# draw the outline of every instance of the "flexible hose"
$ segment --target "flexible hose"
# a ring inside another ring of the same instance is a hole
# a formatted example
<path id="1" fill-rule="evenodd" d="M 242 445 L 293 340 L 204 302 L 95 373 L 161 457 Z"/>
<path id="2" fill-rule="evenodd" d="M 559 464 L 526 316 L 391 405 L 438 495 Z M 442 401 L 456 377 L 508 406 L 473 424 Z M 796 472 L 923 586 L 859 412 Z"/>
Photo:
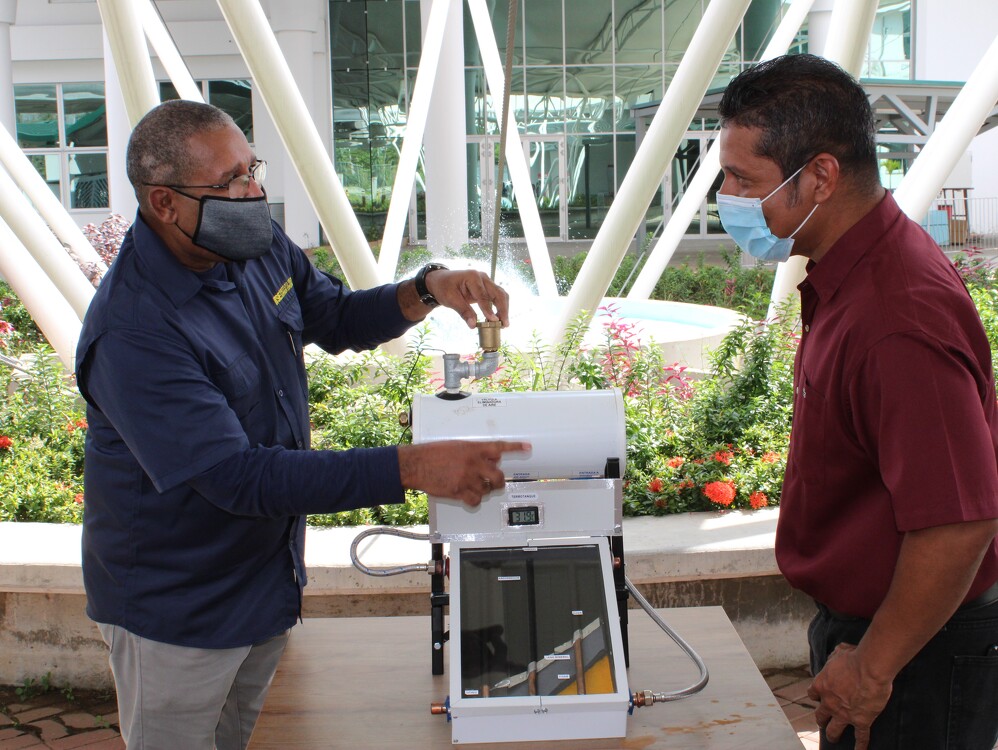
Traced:
<path id="1" fill-rule="evenodd" d="M 663 693 L 648 691 L 644 691 L 643 696 L 644 702 L 638 705 L 647 705 L 651 703 L 674 701 L 690 696 L 703 690 L 709 679 L 708 669 L 702 659 L 691 646 L 662 619 L 647 600 L 640 593 L 630 580 L 625 577 L 625 582 L 628 590 L 644 610 L 675 642 L 694 662 L 700 671 L 700 677 L 697 682 L 683 689 Z"/>
<path id="2" fill-rule="evenodd" d="M 430 568 L 429 564 L 415 564 L 386 568 L 372 568 L 360 562 L 357 551 L 360 542 L 366 537 L 381 534 L 386 534 L 421 541 L 427 541 L 431 538 L 428 534 L 412 532 L 390 527 L 374 527 L 365 530 L 356 536 L 351 545 L 350 551 L 351 561 L 355 568 L 368 575 L 378 577 L 382 577 L 402 574 L 410 572 L 427 572 Z"/>

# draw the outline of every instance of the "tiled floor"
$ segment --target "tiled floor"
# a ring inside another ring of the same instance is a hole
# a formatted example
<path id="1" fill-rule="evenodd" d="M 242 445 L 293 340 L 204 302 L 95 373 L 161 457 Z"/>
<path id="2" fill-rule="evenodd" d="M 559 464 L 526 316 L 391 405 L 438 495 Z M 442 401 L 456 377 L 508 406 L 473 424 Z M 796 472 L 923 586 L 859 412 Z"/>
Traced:
<path id="1" fill-rule="evenodd" d="M 811 682 L 811 675 L 805 667 L 796 669 L 764 672 L 766 681 L 797 734 L 806 750 L 818 750 L 819 745 L 818 730 L 814 714 L 815 704 L 807 697 L 807 689 Z"/>

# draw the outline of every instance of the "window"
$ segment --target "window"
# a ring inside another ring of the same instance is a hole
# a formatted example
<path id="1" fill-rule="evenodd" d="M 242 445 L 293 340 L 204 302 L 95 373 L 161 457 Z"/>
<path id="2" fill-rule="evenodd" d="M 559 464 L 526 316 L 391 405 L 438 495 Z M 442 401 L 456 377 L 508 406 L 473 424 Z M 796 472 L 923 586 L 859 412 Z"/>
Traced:
<path id="1" fill-rule="evenodd" d="M 205 100 L 230 115 L 243 132 L 250 144 L 253 144 L 252 89 L 250 81 L 241 79 L 231 79 L 229 80 L 208 80 L 198 82 Z M 160 101 L 175 100 L 181 98 L 172 82 L 160 82 Z"/>
<path id="2" fill-rule="evenodd" d="M 97 209 L 109 207 L 107 164 L 107 134 L 104 89 L 104 83 L 20 84 L 14 86 L 17 140 L 18 144 L 61 202 L 70 209 Z"/>

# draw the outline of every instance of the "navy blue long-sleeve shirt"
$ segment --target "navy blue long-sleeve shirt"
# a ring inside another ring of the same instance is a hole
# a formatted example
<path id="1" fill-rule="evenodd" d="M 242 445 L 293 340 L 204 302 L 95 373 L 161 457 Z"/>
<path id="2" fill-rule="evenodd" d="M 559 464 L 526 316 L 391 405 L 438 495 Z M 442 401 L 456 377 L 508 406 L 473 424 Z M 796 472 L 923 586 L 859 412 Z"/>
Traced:
<path id="1" fill-rule="evenodd" d="M 289 628 L 299 616 L 304 583 L 304 516 L 403 500 L 395 447 L 333 451 L 310 451 L 310 428 L 303 346 L 313 342 L 329 352 L 366 349 L 401 335 L 411 324 L 400 312 L 395 284 L 351 293 L 337 279 L 318 271 L 275 223 L 271 252 L 256 260 L 226 263 L 200 274 L 183 267 L 139 215 L 96 294 L 84 322 L 77 353 L 77 380 L 88 405 L 83 532 L 83 572 L 90 617 L 157 641 L 201 648 L 225 648 L 257 643 Z"/>

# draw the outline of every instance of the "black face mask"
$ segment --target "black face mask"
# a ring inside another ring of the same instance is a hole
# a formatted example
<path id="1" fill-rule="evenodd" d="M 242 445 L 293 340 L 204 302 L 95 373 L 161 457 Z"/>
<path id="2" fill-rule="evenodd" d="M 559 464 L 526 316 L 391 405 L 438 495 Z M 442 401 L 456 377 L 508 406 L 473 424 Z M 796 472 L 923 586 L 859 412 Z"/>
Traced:
<path id="1" fill-rule="evenodd" d="M 254 198 L 234 198 L 205 195 L 199 198 L 177 191 L 180 195 L 199 201 L 198 221 L 193 236 L 188 235 L 193 243 L 228 260 L 241 261 L 258 258 L 269 252 L 273 237 L 271 216 L 265 195 Z"/>

